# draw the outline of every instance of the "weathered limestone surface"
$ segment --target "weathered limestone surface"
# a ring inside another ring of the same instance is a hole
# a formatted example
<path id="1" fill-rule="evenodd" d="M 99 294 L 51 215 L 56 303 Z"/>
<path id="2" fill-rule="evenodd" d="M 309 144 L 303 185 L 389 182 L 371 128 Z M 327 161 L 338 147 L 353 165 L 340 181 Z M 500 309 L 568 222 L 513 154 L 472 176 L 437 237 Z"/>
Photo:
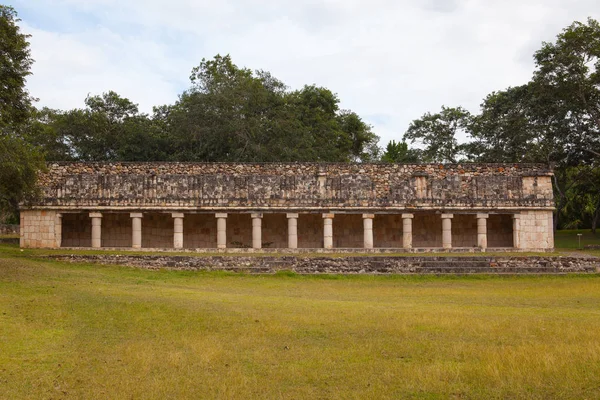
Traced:
<path id="1" fill-rule="evenodd" d="M 52 163 L 40 180 L 44 190 L 44 197 L 39 203 L 26 205 L 30 207 L 135 207 L 139 209 L 191 208 L 202 207 L 211 209 L 230 208 L 265 210 L 276 208 L 294 209 L 353 208 L 425 209 L 444 207 L 495 207 L 504 208 L 527 207 L 553 207 L 550 176 L 553 172 L 544 164 L 467 164 L 445 165 L 421 164 L 408 165 L 396 164 L 335 164 L 301 163 L 232 164 L 228 163 Z"/>
<path id="2" fill-rule="evenodd" d="M 360 273 L 383 274 L 397 273 L 406 274 L 480 273 L 495 274 L 541 273 L 594 273 L 600 271 L 600 258 L 552 257 L 405 257 L 379 256 L 347 257 L 303 257 L 295 256 L 273 257 L 217 256 L 196 257 L 192 256 L 157 256 L 107 255 L 88 256 L 80 255 L 59 255 L 50 257 L 64 261 L 123 265 L 147 269 L 202 270 L 217 270 L 254 273 L 272 273 L 285 270 L 303 274 L 326 273 L 340 273 L 349 274 Z"/>
<path id="3" fill-rule="evenodd" d="M 373 249 L 382 248 L 503 248 L 544 250 L 553 248 L 552 225 L 553 200 L 550 167 L 540 164 L 340 164 L 294 163 L 239 164 L 231 163 L 52 163 L 40 179 L 43 195 L 35 203 L 23 204 L 21 214 L 21 246 L 26 247 L 62 247 L 205 248 L 323 248 L 332 249 L 355 248 Z"/>
<path id="4" fill-rule="evenodd" d="M 56 242 L 60 239 L 60 218 L 57 217 L 58 212 L 47 210 L 39 210 L 35 211 L 29 211 L 21 214 L 20 219 L 20 241 L 21 247 L 60 247 L 60 244 Z"/>

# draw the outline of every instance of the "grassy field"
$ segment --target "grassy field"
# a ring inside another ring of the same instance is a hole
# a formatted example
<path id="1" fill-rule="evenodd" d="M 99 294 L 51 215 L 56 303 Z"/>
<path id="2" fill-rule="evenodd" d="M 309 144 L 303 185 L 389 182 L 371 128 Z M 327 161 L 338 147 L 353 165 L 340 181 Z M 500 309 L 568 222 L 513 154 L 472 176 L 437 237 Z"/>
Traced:
<path id="1" fill-rule="evenodd" d="M 298 276 L 291 274 L 259 276 L 141 270 L 40 261 L 9 248 L 0 254 L 0 399 L 53 398 L 138 398 L 308 398 L 312 399 L 397 398 L 509 398 L 513 399 L 600 398 L 600 276 L 450 277 L 360 276 Z"/>
<path id="2" fill-rule="evenodd" d="M 593 244 L 600 245 L 600 232 L 594 234 L 590 232 L 592 231 L 588 229 L 586 230 L 561 230 L 556 232 L 555 237 L 555 242 L 556 248 L 569 248 L 574 249 L 578 248 L 579 244 L 578 238 L 577 234 L 581 234 L 581 246 Z"/>

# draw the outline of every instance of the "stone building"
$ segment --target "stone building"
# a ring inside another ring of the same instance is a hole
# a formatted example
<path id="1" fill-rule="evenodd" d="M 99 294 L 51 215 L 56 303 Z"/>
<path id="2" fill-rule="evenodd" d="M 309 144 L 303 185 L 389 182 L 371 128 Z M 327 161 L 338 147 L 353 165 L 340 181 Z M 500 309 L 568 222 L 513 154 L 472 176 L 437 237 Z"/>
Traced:
<path id="1" fill-rule="evenodd" d="M 39 200 L 21 206 L 21 247 L 39 247 L 215 249 L 233 248 L 274 249 L 390 249 L 412 251 L 442 250 L 475 251 L 488 249 L 546 251 L 553 248 L 552 212 L 554 206 L 551 182 L 552 170 L 543 164 L 404 164 L 234 163 L 52 163 L 40 178 L 43 193 Z"/>

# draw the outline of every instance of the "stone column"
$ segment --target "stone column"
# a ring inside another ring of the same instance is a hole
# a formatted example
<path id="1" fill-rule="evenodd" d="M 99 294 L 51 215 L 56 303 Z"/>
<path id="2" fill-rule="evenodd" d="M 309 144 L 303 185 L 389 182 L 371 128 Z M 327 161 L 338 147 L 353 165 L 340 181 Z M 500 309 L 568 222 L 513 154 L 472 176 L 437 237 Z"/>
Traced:
<path id="1" fill-rule="evenodd" d="M 547 233 L 548 237 L 548 247 L 553 249 L 555 245 L 554 240 L 554 229 L 553 212 L 549 210 L 548 215 L 548 229 L 546 233 Z"/>
<path id="2" fill-rule="evenodd" d="M 92 221 L 91 242 L 91 246 L 94 248 L 101 248 L 101 228 L 102 214 L 95 212 L 89 214 Z"/>
<path id="3" fill-rule="evenodd" d="M 262 245 L 262 221 L 263 213 L 251 213 L 252 223 L 252 247 L 255 249 L 261 249 Z"/>
<path id="4" fill-rule="evenodd" d="M 490 214 L 477 214 L 476 219 L 477 217 L 477 246 L 483 249 L 487 249 L 487 220 Z"/>
<path id="5" fill-rule="evenodd" d="M 374 247 L 373 230 L 373 224 L 374 214 L 362 214 L 363 222 L 364 234 L 363 247 L 366 249 L 371 249 Z"/>
<path id="6" fill-rule="evenodd" d="M 513 247 L 517 249 L 521 248 L 520 237 L 520 214 L 515 214 L 512 216 L 513 220 Z"/>
<path id="7" fill-rule="evenodd" d="M 62 214 L 60 213 L 56 213 L 55 220 L 55 225 L 54 229 L 55 235 L 55 247 L 60 248 L 62 244 Z"/>
<path id="8" fill-rule="evenodd" d="M 412 237 L 412 221 L 414 217 L 414 214 L 402 214 L 403 224 L 403 248 L 405 248 L 409 249 L 413 247 L 412 242 L 413 242 Z"/>
<path id="9" fill-rule="evenodd" d="M 215 216 L 217 220 L 217 248 L 226 248 L 227 239 L 226 236 L 226 225 L 227 213 L 216 213 Z"/>
<path id="10" fill-rule="evenodd" d="M 451 230 L 453 214 L 441 214 L 442 222 L 442 242 L 443 248 L 448 249 L 452 248 L 452 234 Z"/>
<path id="11" fill-rule="evenodd" d="M 172 217 L 174 221 L 174 239 L 173 237 L 174 244 L 174 248 L 179 249 L 183 248 L 183 229 L 184 213 L 172 213 Z"/>
<path id="12" fill-rule="evenodd" d="M 142 248 L 142 223 L 143 213 L 130 213 L 130 217 L 132 218 L 132 248 Z"/>
<path id="13" fill-rule="evenodd" d="M 299 214 L 295 213 L 287 213 L 288 223 L 288 248 L 292 249 L 296 249 L 298 247 L 297 226 Z"/>
<path id="14" fill-rule="evenodd" d="M 324 237 L 324 249 L 333 249 L 333 222 L 334 214 L 330 213 L 328 214 L 322 214 L 324 227 L 323 233 Z"/>

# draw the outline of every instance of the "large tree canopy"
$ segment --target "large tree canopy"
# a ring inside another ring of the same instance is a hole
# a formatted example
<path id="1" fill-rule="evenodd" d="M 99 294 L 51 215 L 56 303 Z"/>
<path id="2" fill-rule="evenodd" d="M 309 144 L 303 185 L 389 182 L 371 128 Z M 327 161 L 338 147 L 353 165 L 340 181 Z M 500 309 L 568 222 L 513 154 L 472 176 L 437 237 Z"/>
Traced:
<path id="1" fill-rule="evenodd" d="M 33 62 L 30 53 L 28 40 L 29 36 L 22 33 L 18 24 L 19 20 L 16 12 L 12 7 L 0 5 L 0 130 L 24 123 L 29 116 L 31 105 L 31 100 L 25 86 L 26 77 L 30 74 L 30 68 Z"/>
<path id="2" fill-rule="evenodd" d="M 461 107 L 451 108 L 442 106 L 441 112 L 433 114 L 429 113 L 424 114 L 421 118 L 413 121 L 406 132 L 403 139 L 408 140 L 412 143 L 417 143 L 424 147 L 422 153 L 423 161 L 430 162 L 456 162 L 461 155 L 462 148 L 459 144 L 457 135 L 461 133 L 464 135 L 468 132 L 471 116 L 469 112 Z"/>
<path id="3" fill-rule="evenodd" d="M 26 78 L 30 73 L 30 68 L 33 61 L 30 55 L 28 39 L 28 35 L 21 33 L 18 22 L 17 14 L 13 8 L 0 5 L 0 222 L 9 219 L 15 219 L 18 211 L 18 203 L 35 194 L 36 171 L 43 166 L 42 158 L 36 149 L 23 140 L 22 136 L 26 129 L 32 111 L 31 100 L 25 86 Z"/>
<path id="4" fill-rule="evenodd" d="M 86 98 L 86 108 L 65 111 L 53 110 L 42 110 L 37 113 L 36 122 L 30 132 L 31 141 L 46 148 L 48 159 L 58 160 L 115 161 L 167 160 L 178 161 L 245 161 L 254 162 L 277 161 L 374 161 L 378 156 L 377 137 L 368 125 L 354 112 L 339 109 L 339 98 L 328 89 L 311 85 L 292 91 L 268 72 L 237 67 L 228 56 L 217 55 L 214 59 L 204 60 L 192 70 L 190 88 L 182 93 L 175 104 L 155 107 L 152 117 L 139 113 L 137 105 L 113 92 Z"/>
<path id="5" fill-rule="evenodd" d="M 544 111 L 558 111 L 560 116 L 564 117 L 565 131 L 565 142 L 568 146 L 566 155 L 571 163 L 590 161 L 594 156 L 600 158 L 600 23 L 590 18 L 587 23 L 575 22 L 558 35 L 555 43 L 545 42 L 540 50 L 535 53 L 536 68 L 533 81 L 544 94 Z"/>
<path id="6" fill-rule="evenodd" d="M 427 113 L 410 124 L 403 138 L 422 147 L 422 161 L 537 162 L 549 162 L 555 165 L 554 189 L 558 212 L 555 221 L 559 225 L 559 218 L 566 218 L 564 226 L 573 226 L 574 221 L 580 221 L 583 225 L 596 227 L 600 214 L 597 185 L 593 184 L 600 168 L 600 24 L 591 18 L 585 23 L 575 22 L 561 32 L 554 42 L 544 42 L 534 56 L 536 68 L 530 81 L 523 85 L 491 93 L 482 102 L 480 112 L 473 116 L 461 108 L 442 108 L 441 112 L 435 114 Z M 467 141 L 459 144 L 456 133 L 460 133 Z M 394 145 L 388 150 L 395 151 Z M 586 217 L 577 218 L 576 214 Z"/>

